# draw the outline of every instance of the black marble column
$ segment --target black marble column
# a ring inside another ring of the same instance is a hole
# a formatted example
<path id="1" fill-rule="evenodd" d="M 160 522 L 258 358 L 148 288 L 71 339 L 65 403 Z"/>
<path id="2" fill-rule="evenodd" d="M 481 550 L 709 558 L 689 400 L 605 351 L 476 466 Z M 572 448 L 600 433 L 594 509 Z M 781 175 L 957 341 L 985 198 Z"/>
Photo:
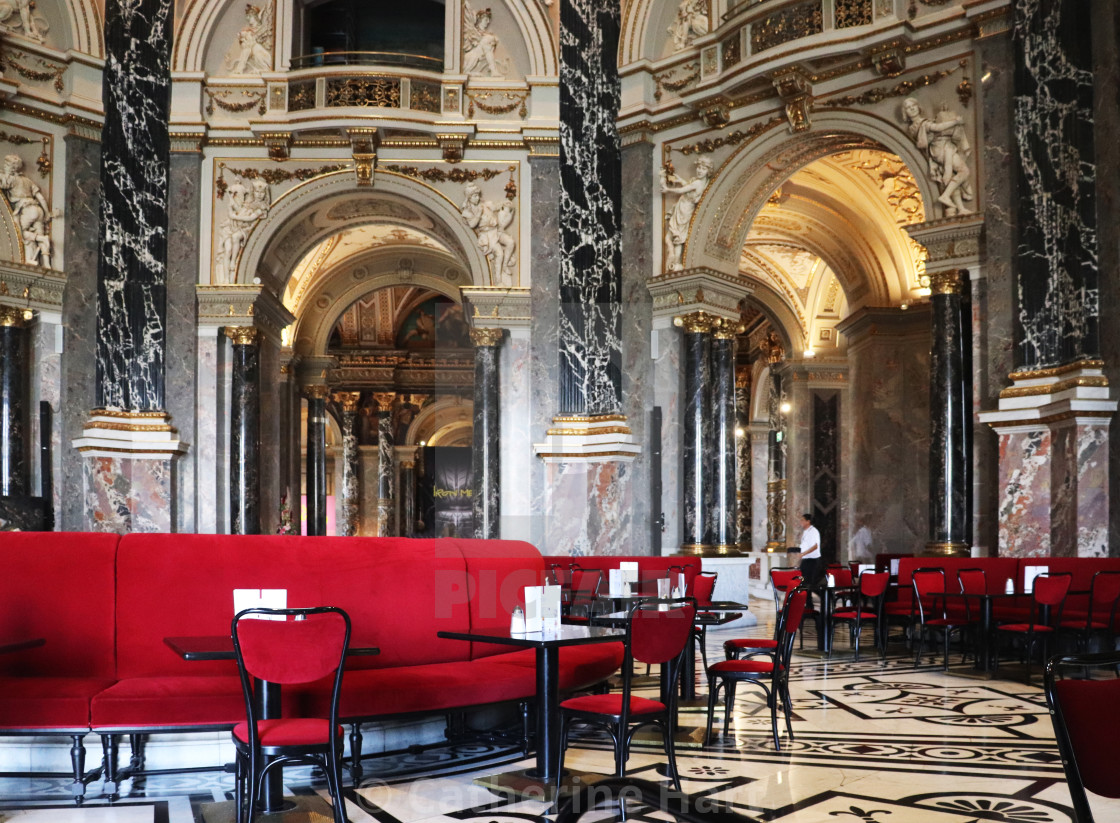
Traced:
<path id="1" fill-rule="evenodd" d="M 500 431 L 499 358 L 504 329 L 496 328 L 477 328 L 470 331 L 475 350 L 474 410 L 472 449 L 472 503 L 475 537 L 481 539 L 493 539 L 500 536 Z"/>
<path id="2" fill-rule="evenodd" d="M 402 460 L 400 465 L 401 499 L 401 537 L 416 537 L 416 482 L 415 459 Z"/>
<path id="3" fill-rule="evenodd" d="M 1013 22 L 1016 160 L 1018 181 L 1016 278 L 1017 282 L 1016 366 L 1020 369 L 1047 368 L 1099 356 L 1099 281 L 1095 183 L 1096 169 L 1093 127 L 1094 84 L 1091 39 L 1093 12 L 1099 4 L 1073 0 L 1015 0 Z"/>
<path id="4" fill-rule="evenodd" d="M 750 415 L 751 371 L 749 365 L 736 368 L 735 374 L 735 420 L 736 486 L 736 528 L 739 552 L 749 551 L 752 546 L 752 489 L 753 467 L 752 442 L 750 435 Z"/>
<path id="5" fill-rule="evenodd" d="M 682 434 L 683 543 L 681 549 L 684 553 L 702 554 L 711 549 L 712 543 L 710 509 L 713 493 L 713 471 L 712 454 L 713 420 L 711 408 L 711 370 L 712 328 L 717 319 L 701 311 L 675 318 L 673 323 L 684 331 L 684 351 L 683 355 L 684 383 Z"/>
<path id="6" fill-rule="evenodd" d="M 304 388 L 307 399 L 306 473 L 307 535 L 319 536 L 326 535 L 326 496 L 326 399 L 329 393 L 328 387 L 324 385 L 311 385 Z"/>
<path id="7" fill-rule="evenodd" d="M 394 536 L 393 512 L 394 496 L 393 492 L 394 468 L 393 463 L 394 441 L 392 418 L 392 404 L 395 398 L 394 393 L 375 393 L 374 398 L 378 404 L 378 517 L 377 536 Z"/>
<path id="8" fill-rule="evenodd" d="M 173 6 L 171 0 L 108 0 L 105 15 L 106 58 L 103 73 L 104 123 L 102 127 L 101 182 L 98 270 L 98 313 L 96 403 L 99 408 L 163 411 L 167 258 L 170 76 Z"/>
<path id="9" fill-rule="evenodd" d="M 964 366 L 965 358 L 961 312 L 961 272 L 952 270 L 931 274 L 932 341 L 930 369 L 930 409 L 931 431 L 929 477 L 929 541 L 926 546 L 926 553 L 941 555 L 969 555 L 968 471 L 967 437 L 971 421 L 971 398 L 967 396 Z"/>
<path id="10" fill-rule="evenodd" d="M 225 334 L 232 342 L 231 385 L 230 462 L 230 506 L 232 534 L 259 534 L 261 530 L 260 493 L 260 409 L 261 405 L 260 384 L 260 347 L 259 332 L 254 326 L 242 327 L 225 327 Z"/>
<path id="11" fill-rule="evenodd" d="M 594 416 L 620 413 L 621 401 L 621 147 L 617 126 L 620 91 L 617 64 L 620 10 L 617 0 L 562 0 L 560 11 L 560 166 L 562 191 L 560 201 L 560 307 L 559 348 L 561 414 Z"/>
<path id="12" fill-rule="evenodd" d="M 30 340 L 22 310 L 16 307 L 0 306 L 0 496 L 21 496 L 30 494 L 29 430 L 28 401 Z"/>
<path id="13" fill-rule="evenodd" d="M 356 428 L 357 413 L 361 397 L 361 392 L 342 392 L 334 394 L 334 399 L 341 409 L 342 463 L 342 516 L 338 525 L 338 534 L 342 536 L 354 536 L 358 534 L 359 493 L 360 495 L 359 478 L 360 473 L 358 439 Z"/>
<path id="14" fill-rule="evenodd" d="M 786 547 L 786 510 L 787 506 L 786 451 L 784 415 L 781 410 L 782 398 L 782 379 L 778 368 L 785 353 L 775 334 L 771 334 L 761 345 L 767 356 L 769 366 L 768 411 L 769 432 L 768 439 L 767 496 L 767 550 L 780 551 Z"/>
<path id="15" fill-rule="evenodd" d="M 736 492 L 737 487 L 736 454 L 735 375 L 734 371 L 735 337 L 739 330 L 737 325 L 720 320 L 713 334 L 711 376 L 712 400 L 712 439 L 709 449 L 709 464 L 712 468 L 712 506 L 710 512 L 710 526 L 704 530 L 711 535 L 715 552 L 722 555 L 738 551 Z"/>

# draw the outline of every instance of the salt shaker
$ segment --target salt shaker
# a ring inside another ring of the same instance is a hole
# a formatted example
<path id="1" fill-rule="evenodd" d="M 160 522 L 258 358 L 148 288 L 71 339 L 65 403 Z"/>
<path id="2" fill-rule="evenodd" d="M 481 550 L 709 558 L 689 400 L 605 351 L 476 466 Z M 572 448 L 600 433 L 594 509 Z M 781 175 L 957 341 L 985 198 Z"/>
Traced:
<path id="1" fill-rule="evenodd" d="M 526 625 L 524 613 L 520 605 L 517 605 L 513 611 L 511 617 L 511 621 L 510 634 L 524 634 L 526 630 Z"/>
<path id="2" fill-rule="evenodd" d="M 1015 593 L 1014 584 L 1012 579 L 1008 578 L 1006 582 L 1005 589 L 1005 594 L 1010 595 Z"/>

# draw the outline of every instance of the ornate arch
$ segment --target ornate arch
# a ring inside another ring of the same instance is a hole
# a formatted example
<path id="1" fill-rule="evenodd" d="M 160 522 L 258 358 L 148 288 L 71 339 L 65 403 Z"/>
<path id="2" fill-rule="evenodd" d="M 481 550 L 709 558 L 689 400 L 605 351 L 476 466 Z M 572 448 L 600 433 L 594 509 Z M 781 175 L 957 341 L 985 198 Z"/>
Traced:
<path id="1" fill-rule="evenodd" d="M 770 129 L 732 154 L 719 170 L 697 208 L 684 256 L 686 268 L 705 267 L 728 272 L 735 266 L 751 225 L 772 192 L 797 170 L 834 152 L 865 148 L 883 149 L 898 156 L 913 171 L 924 205 L 935 202 L 936 194 L 926 174 L 920 173 L 926 162 L 905 131 L 877 116 L 856 111 L 814 112 L 812 129 L 791 136 L 785 128 Z"/>
<path id="2" fill-rule="evenodd" d="M 404 285 L 429 289 L 461 303 L 460 285 L 448 279 L 448 273 L 461 271 L 461 263 L 451 255 L 429 249 L 418 250 L 414 247 L 386 246 L 349 259 L 319 279 L 302 303 L 306 308 L 299 313 L 292 336 L 293 351 L 302 356 L 322 355 L 326 353 L 331 332 L 341 315 L 357 299 L 381 288 Z M 402 258 L 408 258 L 414 267 L 404 276 L 400 264 Z"/>
<path id="3" fill-rule="evenodd" d="M 506 6 L 516 22 L 522 37 L 522 41 L 528 55 L 530 63 L 528 76 L 557 76 L 559 72 L 555 44 L 549 19 L 542 11 L 542 5 L 534 0 L 519 3 L 515 0 L 507 0 Z"/>
<path id="4" fill-rule="evenodd" d="M 476 237 L 463 220 L 458 210 L 448 199 L 431 188 L 401 175 L 378 170 L 374 187 L 358 188 L 352 171 L 341 171 L 315 178 L 286 192 L 272 204 L 268 214 L 254 228 L 239 259 L 235 283 L 251 283 L 257 276 L 278 294 L 282 294 L 288 278 L 301 258 L 320 241 L 351 226 L 375 223 L 410 226 L 437 237 L 458 259 L 456 263 L 467 271 L 468 278 L 462 285 L 489 285 L 489 265 L 479 249 Z"/>
<path id="5" fill-rule="evenodd" d="M 451 426 L 458 426 L 464 423 L 471 425 L 473 418 L 473 404 L 470 400 L 456 396 L 442 399 L 428 405 L 418 413 L 406 432 L 404 445 L 418 445 L 420 440 L 430 441 L 432 436 Z"/>
<path id="6" fill-rule="evenodd" d="M 99 58 L 104 58 L 105 54 L 103 17 L 99 5 L 89 0 L 66 0 L 62 7 L 70 32 L 69 47 L 73 51 Z"/>
<path id="7" fill-rule="evenodd" d="M 0 196 L 0 248 L 0 261 L 22 264 L 25 261 L 22 238 L 11 209 L 5 197 Z"/>

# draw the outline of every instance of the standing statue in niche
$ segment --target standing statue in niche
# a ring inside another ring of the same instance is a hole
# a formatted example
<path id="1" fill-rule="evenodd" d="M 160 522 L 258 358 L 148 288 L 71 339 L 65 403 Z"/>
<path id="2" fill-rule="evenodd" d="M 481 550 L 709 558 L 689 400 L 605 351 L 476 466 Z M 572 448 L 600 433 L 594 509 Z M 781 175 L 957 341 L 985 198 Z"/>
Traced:
<path id="1" fill-rule="evenodd" d="M 232 46 L 225 59 L 225 68 L 234 74 L 258 73 L 272 69 L 272 50 L 274 31 L 272 4 L 268 2 L 265 7 L 247 5 L 245 11 L 245 24 L 238 34 L 236 43 Z"/>
<path id="2" fill-rule="evenodd" d="M 0 174 L 0 187 L 9 205 L 22 239 L 24 251 L 24 262 L 50 269 L 51 263 L 50 214 L 49 206 L 39 186 L 23 173 L 23 159 L 13 154 L 4 158 L 3 170 Z"/>
<path id="3" fill-rule="evenodd" d="M 242 182 L 236 182 L 228 187 L 230 198 L 228 217 L 220 226 L 217 259 L 214 272 L 214 282 L 219 283 L 233 282 L 239 257 L 249 234 L 258 222 L 268 214 L 272 202 L 268 182 L 256 177 L 248 188 Z"/>
<path id="4" fill-rule="evenodd" d="M 43 15 L 35 13 L 32 0 L 0 0 L 0 29 L 19 33 L 42 44 L 49 30 L 49 26 Z"/>
<path id="5" fill-rule="evenodd" d="M 496 207 L 491 201 L 483 199 L 480 187 L 471 181 L 464 188 L 464 199 L 460 211 L 467 224 L 476 234 L 479 248 L 490 262 L 494 285 L 511 287 L 515 284 L 513 279 L 515 242 L 507 230 L 514 221 L 514 207 L 507 201 Z"/>
<path id="6" fill-rule="evenodd" d="M 676 18 L 668 30 L 672 38 L 674 52 L 688 48 L 696 38 L 707 34 L 709 30 L 708 0 L 682 0 L 679 6 Z"/>
<path id="7" fill-rule="evenodd" d="M 678 271 L 683 269 L 682 256 L 684 245 L 687 239 L 692 216 L 709 182 L 713 162 L 703 156 L 697 162 L 695 168 L 695 177 L 687 182 L 675 174 L 670 166 L 662 169 L 660 174 L 661 180 L 660 191 L 664 194 L 676 193 L 680 195 L 671 214 L 667 218 L 665 237 L 665 271 Z"/>
<path id="8" fill-rule="evenodd" d="M 463 1 L 463 50 L 462 71 L 467 74 L 482 74 L 494 77 L 503 77 L 510 73 L 508 63 L 497 58 L 496 51 L 499 45 L 498 37 L 490 29 L 492 14 L 489 7 L 476 12 L 471 8 L 469 2 Z"/>
<path id="9" fill-rule="evenodd" d="M 938 186 L 940 193 L 938 200 L 943 206 L 946 217 L 972 213 L 963 202 L 973 198 L 968 161 L 971 148 L 964 130 L 962 117 L 950 110 L 947 103 L 942 103 L 935 119 L 926 118 L 917 100 L 911 97 L 903 101 L 903 113 L 910 135 L 920 150 L 928 157 L 928 176 Z"/>

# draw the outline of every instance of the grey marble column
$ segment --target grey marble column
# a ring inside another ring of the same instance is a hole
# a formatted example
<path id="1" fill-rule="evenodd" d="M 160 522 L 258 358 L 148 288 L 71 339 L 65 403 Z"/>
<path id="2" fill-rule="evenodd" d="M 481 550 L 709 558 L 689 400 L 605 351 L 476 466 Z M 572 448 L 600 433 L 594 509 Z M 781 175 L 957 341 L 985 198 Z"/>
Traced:
<path id="1" fill-rule="evenodd" d="M 772 334 L 760 347 L 766 352 L 769 365 L 770 384 L 767 388 L 769 426 L 767 482 L 767 549 L 773 551 L 785 550 L 786 542 L 786 510 L 787 506 L 786 451 L 784 424 L 784 415 L 781 410 L 782 396 L 782 379 L 777 369 L 785 353 L 776 335 Z"/>
<path id="2" fill-rule="evenodd" d="M 342 536 L 354 536 L 358 534 L 359 495 L 360 497 L 359 478 L 360 473 L 358 440 L 356 428 L 356 418 L 361 396 L 361 392 L 342 392 L 334 394 L 334 400 L 341 407 L 342 453 L 342 515 L 337 532 Z"/>
<path id="3" fill-rule="evenodd" d="M 500 420 L 499 355 L 505 329 L 498 328 L 473 328 L 470 333 L 475 349 L 475 365 L 472 452 L 472 505 L 475 537 L 481 539 L 496 539 L 500 531 Z"/>
<path id="4" fill-rule="evenodd" d="M 96 403 L 99 408 L 148 412 L 164 410 L 164 375 L 167 257 L 170 85 L 170 58 L 173 30 L 173 5 L 171 0 L 108 0 L 105 13 L 106 58 L 103 73 L 104 123 L 102 127 L 101 186 L 98 269 L 98 313 Z"/>
<path id="5" fill-rule="evenodd" d="M 735 378 L 734 367 L 735 337 L 739 330 L 738 325 L 722 320 L 713 331 L 711 377 L 712 399 L 712 440 L 709 451 L 713 471 L 710 525 L 706 530 L 711 536 L 716 554 L 724 555 L 737 552 L 738 546 L 736 493 L 737 484 L 735 430 L 736 426 L 735 407 Z"/>
<path id="6" fill-rule="evenodd" d="M 375 393 L 374 398 L 378 405 L 378 519 L 377 536 L 394 536 L 393 510 L 394 498 L 393 490 L 394 472 L 393 460 L 394 442 L 392 419 L 392 404 L 395 398 L 394 393 Z"/>
<path id="7" fill-rule="evenodd" d="M 400 462 L 401 502 L 401 517 L 402 521 L 400 531 L 401 535 L 405 537 L 416 537 L 416 475 L 414 459 L 405 459 Z"/>
<path id="8" fill-rule="evenodd" d="M 967 556 L 969 551 L 968 519 L 968 484 L 967 435 L 971 420 L 971 398 L 966 398 L 961 308 L 961 273 L 956 270 L 931 273 L 931 296 L 930 427 L 931 433 L 929 475 L 929 541 L 926 545 L 926 554 Z"/>
<path id="9" fill-rule="evenodd" d="M 684 352 L 682 360 L 685 387 L 684 392 L 682 430 L 683 543 L 681 549 L 684 553 L 703 554 L 712 548 L 709 510 L 711 505 L 713 476 L 711 451 L 713 424 L 711 409 L 711 353 L 713 324 L 718 319 L 701 311 L 675 318 L 673 323 L 684 332 Z"/>
<path id="10" fill-rule="evenodd" d="M 22 309 L 10 306 L 0 306 L 0 495 L 22 496 L 30 494 L 29 430 L 28 405 L 30 340 Z"/>
<path id="11" fill-rule="evenodd" d="M 326 513 L 326 402 L 329 392 L 327 385 L 310 385 L 303 388 L 307 401 L 306 474 L 307 535 L 321 536 L 326 534 L 327 518 Z"/>
<path id="12" fill-rule="evenodd" d="M 261 530 L 260 471 L 260 335 L 256 327 L 225 327 L 225 334 L 232 342 L 231 407 L 230 430 L 230 492 L 231 534 L 259 534 Z"/>
<path id="13" fill-rule="evenodd" d="M 750 551 L 752 544 L 752 443 L 750 435 L 750 411 L 751 371 L 749 366 L 742 366 L 735 369 L 735 448 L 736 470 L 736 527 L 738 548 L 740 552 Z"/>

